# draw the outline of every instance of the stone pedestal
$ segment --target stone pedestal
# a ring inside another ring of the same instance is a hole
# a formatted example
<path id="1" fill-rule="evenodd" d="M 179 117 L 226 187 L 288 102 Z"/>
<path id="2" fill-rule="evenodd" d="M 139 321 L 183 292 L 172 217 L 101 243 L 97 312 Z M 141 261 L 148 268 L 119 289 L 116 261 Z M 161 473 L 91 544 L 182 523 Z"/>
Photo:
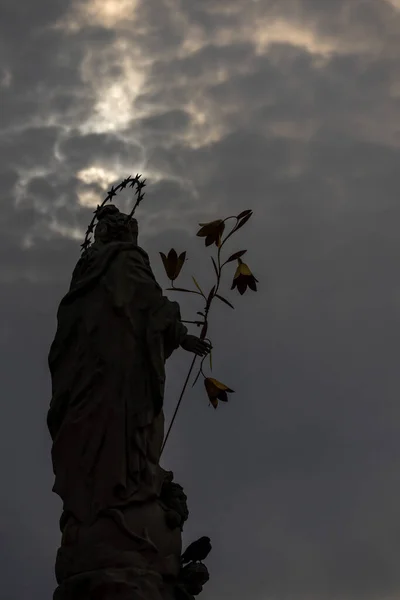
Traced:
<path id="1" fill-rule="evenodd" d="M 55 570 L 58 585 L 52 600 L 189 600 L 202 589 L 197 582 L 192 583 L 188 567 L 181 569 L 182 539 L 181 528 L 188 515 L 185 495 L 180 485 L 172 483 L 171 479 L 164 485 L 162 499 L 103 511 L 91 525 L 81 524 L 72 516 L 62 518 L 62 542 L 57 554 Z M 200 577 L 203 584 L 208 578 L 208 572 Z"/>

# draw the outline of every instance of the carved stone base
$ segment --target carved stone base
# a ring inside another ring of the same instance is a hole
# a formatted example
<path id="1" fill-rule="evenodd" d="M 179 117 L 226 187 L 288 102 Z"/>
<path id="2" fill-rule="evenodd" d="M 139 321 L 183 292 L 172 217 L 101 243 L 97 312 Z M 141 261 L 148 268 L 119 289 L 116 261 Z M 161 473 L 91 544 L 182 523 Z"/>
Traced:
<path id="1" fill-rule="evenodd" d="M 59 521 L 63 533 L 61 546 L 58 550 L 55 569 L 58 586 L 54 593 L 53 600 L 192 600 L 198 595 L 209 578 L 207 568 L 201 563 L 191 563 L 181 568 L 182 543 L 181 534 L 182 527 L 188 516 L 186 497 L 181 486 L 173 482 L 173 473 L 168 473 L 160 499 L 119 508 L 113 508 L 103 511 L 92 525 L 85 525 L 64 513 Z"/>
<path id="2" fill-rule="evenodd" d="M 157 573 L 131 567 L 123 569 L 106 569 L 84 573 L 69 578 L 62 583 L 56 590 L 53 597 L 54 600 L 177 600 L 174 591 L 174 586 L 164 583 L 162 577 Z"/>
<path id="3" fill-rule="evenodd" d="M 174 588 L 180 572 L 180 558 L 182 546 L 180 528 L 170 529 L 166 523 L 165 510 L 157 500 L 141 505 L 133 505 L 122 509 L 110 509 L 103 514 L 90 526 L 81 524 L 71 516 L 65 524 L 62 539 L 62 544 L 57 553 L 56 566 L 56 578 L 59 585 L 54 594 L 53 600 L 175 600 Z"/>

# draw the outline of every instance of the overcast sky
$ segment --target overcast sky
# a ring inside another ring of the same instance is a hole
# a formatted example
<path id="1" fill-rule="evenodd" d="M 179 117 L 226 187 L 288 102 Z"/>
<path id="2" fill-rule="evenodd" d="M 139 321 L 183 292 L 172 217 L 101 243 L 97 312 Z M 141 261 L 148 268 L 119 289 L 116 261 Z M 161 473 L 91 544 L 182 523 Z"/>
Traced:
<path id="1" fill-rule="evenodd" d="M 234 389 L 229 404 L 210 409 L 201 383 L 187 395 L 166 448 L 163 463 L 186 489 L 191 514 L 183 535 L 186 544 L 202 534 L 212 537 L 213 549 L 208 561 L 211 578 L 201 597 L 206 600 L 390 600 L 400 598 L 399 284 L 400 216 L 400 0 L 88 0 L 0 0 L 0 140 L 2 195 L 0 250 L 1 364 L 2 408 L 0 427 L 0 564 L 2 600 L 50 600 L 55 585 L 53 567 L 60 536 L 57 525 L 62 503 L 51 491 L 50 439 L 44 423 L 51 393 L 46 357 L 55 332 L 57 305 L 67 289 L 92 212 L 111 185 L 138 172 L 148 179 L 145 200 L 136 214 L 141 226 L 139 242 L 148 252 L 159 284 L 168 287 L 158 251 L 189 252 L 180 283 L 190 287 L 193 274 L 206 289 L 212 285 L 211 252 L 196 235 L 199 223 L 253 208 L 254 218 L 230 240 L 229 252 L 247 248 L 246 262 L 259 280 L 259 292 L 228 291 L 235 266 L 228 269 L 221 288 L 236 307 L 214 306 L 209 330 L 215 347 L 213 375 Z M 192 357 L 180 349 L 169 362 L 165 409 L 168 422 Z M 194 298 L 168 294 L 181 302 L 182 317 L 191 320 L 202 307 Z M 116 200 L 122 210 L 132 205 L 129 191 Z"/>

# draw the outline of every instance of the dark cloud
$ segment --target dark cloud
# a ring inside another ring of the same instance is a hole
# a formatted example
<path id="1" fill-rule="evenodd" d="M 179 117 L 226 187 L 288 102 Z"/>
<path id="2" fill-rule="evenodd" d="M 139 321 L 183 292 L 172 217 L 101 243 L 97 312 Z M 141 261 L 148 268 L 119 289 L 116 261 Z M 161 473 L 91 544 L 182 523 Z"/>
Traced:
<path id="1" fill-rule="evenodd" d="M 210 409 L 201 382 L 184 401 L 163 459 L 188 493 L 191 516 L 185 530 L 185 540 L 209 534 L 214 547 L 209 559 L 211 579 L 202 597 L 301 600 L 391 600 L 399 596 L 399 468 L 398 340 L 400 287 L 397 282 L 399 204 L 398 197 L 399 131 L 398 29 L 400 14 L 393 1 L 340 0 L 330 3 L 308 0 L 238 2 L 221 0 L 129 3 L 119 21 L 102 9 L 103 3 L 41 2 L 1 3 L 1 54 L 0 168 L 3 186 L 0 265 L 1 352 L 3 405 L 1 469 L 7 492 L 0 503 L 0 553 L 2 568 L 2 596 L 6 600 L 50 596 L 54 587 L 53 566 L 58 542 L 59 499 L 52 496 L 50 445 L 44 421 L 51 392 L 46 357 L 53 336 L 58 302 L 65 293 L 93 207 L 112 185 L 127 175 L 142 171 L 149 184 L 140 213 L 140 241 L 149 252 L 158 281 L 167 287 L 158 253 L 174 247 L 189 254 L 181 278 L 189 285 L 193 274 L 205 288 L 212 282 L 212 266 L 203 240 L 195 236 L 199 223 L 253 208 L 254 218 L 231 241 L 228 252 L 248 248 L 246 260 L 260 282 L 258 294 L 229 292 L 234 264 L 224 277 L 224 293 L 235 305 L 234 311 L 221 304 L 213 311 L 214 376 L 235 389 L 228 404 Z M 191 359 L 181 351 L 169 363 L 166 408 L 168 422 Z M 193 298 L 175 296 L 188 320 L 201 308 Z M 120 197 L 123 208 L 128 205 L 129 194 Z"/>
<path id="2" fill-rule="evenodd" d="M 27 127 L 24 130 L 6 133 L 2 137 L 0 144 L 1 151 L 7 158 L 11 167 L 18 168 L 23 172 L 26 169 L 38 169 L 45 168 L 50 164 L 53 159 L 54 147 L 60 133 L 60 129 L 54 126 L 52 127 Z"/>
<path id="3" fill-rule="evenodd" d="M 119 161 L 122 163 L 127 163 L 131 162 L 134 164 L 141 160 L 141 150 L 139 146 L 135 146 L 118 139 L 113 135 L 105 133 L 94 133 L 80 136 L 79 132 L 74 132 L 59 145 L 59 149 L 72 172 L 78 171 L 90 166 L 95 161 L 105 164 L 112 161 Z"/>

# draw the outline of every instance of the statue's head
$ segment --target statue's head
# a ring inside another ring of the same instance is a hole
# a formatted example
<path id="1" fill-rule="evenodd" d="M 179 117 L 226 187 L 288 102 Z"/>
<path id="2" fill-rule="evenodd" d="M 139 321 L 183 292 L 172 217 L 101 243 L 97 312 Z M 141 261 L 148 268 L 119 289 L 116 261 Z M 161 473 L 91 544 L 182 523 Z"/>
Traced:
<path id="1" fill-rule="evenodd" d="M 123 241 L 137 244 L 138 240 L 138 223 L 136 219 L 132 218 L 127 222 L 128 217 L 129 216 L 123 213 L 114 205 L 109 204 L 104 206 L 98 211 L 97 216 L 98 222 L 94 231 L 94 237 L 96 242 L 107 243 L 114 241 Z"/>

